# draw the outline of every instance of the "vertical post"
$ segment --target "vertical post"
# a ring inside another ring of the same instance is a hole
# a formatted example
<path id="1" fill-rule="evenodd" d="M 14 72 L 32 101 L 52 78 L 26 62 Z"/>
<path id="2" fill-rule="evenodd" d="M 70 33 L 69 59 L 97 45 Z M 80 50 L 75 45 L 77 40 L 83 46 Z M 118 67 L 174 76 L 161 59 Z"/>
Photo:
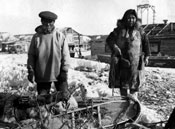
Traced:
<path id="1" fill-rule="evenodd" d="M 83 57 L 82 56 L 80 44 L 80 34 L 78 34 L 79 46 L 79 58 Z"/>
<path id="2" fill-rule="evenodd" d="M 98 118 L 99 127 L 103 126 L 102 125 L 101 121 L 101 117 L 100 106 L 97 106 Z"/>
<path id="3" fill-rule="evenodd" d="M 71 125 L 72 129 L 75 129 L 75 116 L 73 111 L 71 114 Z"/>
<path id="4" fill-rule="evenodd" d="M 147 24 L 150 24 L 148 23 L 149 21 L 149 8 L 147 8 Z"/>
<path id="5" fill-rule="evenodd" d="M 141 8 L 141 19 L 144 19 L 142 17 L 143 11 Z"/>
<path id="6" fill-rule="evenodd" d="M 112 88 L 112 96 L 114 96 L 114 88 Z"/>
<path id="7" fill-rule="evenodd" d="M 156 14 L 155 10 L 155 6 L 152 6 L 153 14 L 153 24 L 155 24 L 155 12 Z"/>

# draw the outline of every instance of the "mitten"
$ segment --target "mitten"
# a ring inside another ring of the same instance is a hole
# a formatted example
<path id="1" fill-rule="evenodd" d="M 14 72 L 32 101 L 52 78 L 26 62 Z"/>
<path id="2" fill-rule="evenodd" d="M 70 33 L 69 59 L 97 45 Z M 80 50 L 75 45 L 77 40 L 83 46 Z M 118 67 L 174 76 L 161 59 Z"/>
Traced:
<path id="1" fill-rule="evenodd" d="M 67 81 L 67 75 L 68 77 L 67 72 L 68 71 L 61 71 L 59 76 L 58 77 L 59 80 L 63 82 L 66 81 Z"/>
<path id="2" fill-rule="evenodd" d="M 120 59 L 120 64 L 122 68 L 129 68 L 131 64 L 130 64 L 129 60 L 126 59 L 122 57 Z"/>
<path id="3" fill-rule="evenodd" d="M 30 66 L 28 69 L 28 80 L 32 83 L 34 83 L 34 71 L 32 67 Z"/>

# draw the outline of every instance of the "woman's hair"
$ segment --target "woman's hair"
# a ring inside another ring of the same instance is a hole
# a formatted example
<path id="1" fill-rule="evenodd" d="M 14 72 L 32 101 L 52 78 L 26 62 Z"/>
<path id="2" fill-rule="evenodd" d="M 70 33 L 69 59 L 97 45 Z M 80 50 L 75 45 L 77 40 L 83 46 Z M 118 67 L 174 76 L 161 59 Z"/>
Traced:
<path id="1" fill-rule="evenodd" d="M 136 22 L 138 19 L 138 17 L 136 11 L 134 9 L 131 9 L 127 10 L 124 14 L 122 19 L 122 23 L 126 25 L 127 21 L 127 17 L 131 14 L 135 16 L 136 18 Z"/>

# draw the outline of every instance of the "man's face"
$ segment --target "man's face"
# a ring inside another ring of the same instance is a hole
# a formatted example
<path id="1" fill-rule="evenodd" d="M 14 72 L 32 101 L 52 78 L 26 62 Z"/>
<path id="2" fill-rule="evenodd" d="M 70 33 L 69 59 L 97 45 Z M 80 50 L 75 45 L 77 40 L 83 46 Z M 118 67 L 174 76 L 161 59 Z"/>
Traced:
<path id="1" fill-rule="evenodd" d="M 136 23 L 136 19 L 135 15 L 131 14 L 129 16 L 128 14 L 127 21 L 127 26 L 130 27 L 134 27 L 135 23 Z"/>
<path id="2" fill-rule="evenodd" d="M 43 19 L 45 20 L 41 20 L 43 27 L 43 28 L 49 32 L 51 32 L 53 30 L 55 21 L 51 20 Z"/>

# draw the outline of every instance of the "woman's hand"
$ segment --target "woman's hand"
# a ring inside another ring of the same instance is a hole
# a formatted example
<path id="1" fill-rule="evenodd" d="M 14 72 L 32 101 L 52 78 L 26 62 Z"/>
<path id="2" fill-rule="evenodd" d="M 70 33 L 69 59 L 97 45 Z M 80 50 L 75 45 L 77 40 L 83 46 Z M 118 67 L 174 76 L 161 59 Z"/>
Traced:
<path id="1" fill-rule="evenodd" d="M 144 62 L 145 62 L 145 66 L 147 66 L 149 62 L 149 57 L 145 57 Z"/>
<path id="2" fill-rule="evenodd" d="M 114 45 L 113 50 L 114 50 L 115 56 L 121 56 L 121 52 L 120 48 L 116 45 Z"/>

